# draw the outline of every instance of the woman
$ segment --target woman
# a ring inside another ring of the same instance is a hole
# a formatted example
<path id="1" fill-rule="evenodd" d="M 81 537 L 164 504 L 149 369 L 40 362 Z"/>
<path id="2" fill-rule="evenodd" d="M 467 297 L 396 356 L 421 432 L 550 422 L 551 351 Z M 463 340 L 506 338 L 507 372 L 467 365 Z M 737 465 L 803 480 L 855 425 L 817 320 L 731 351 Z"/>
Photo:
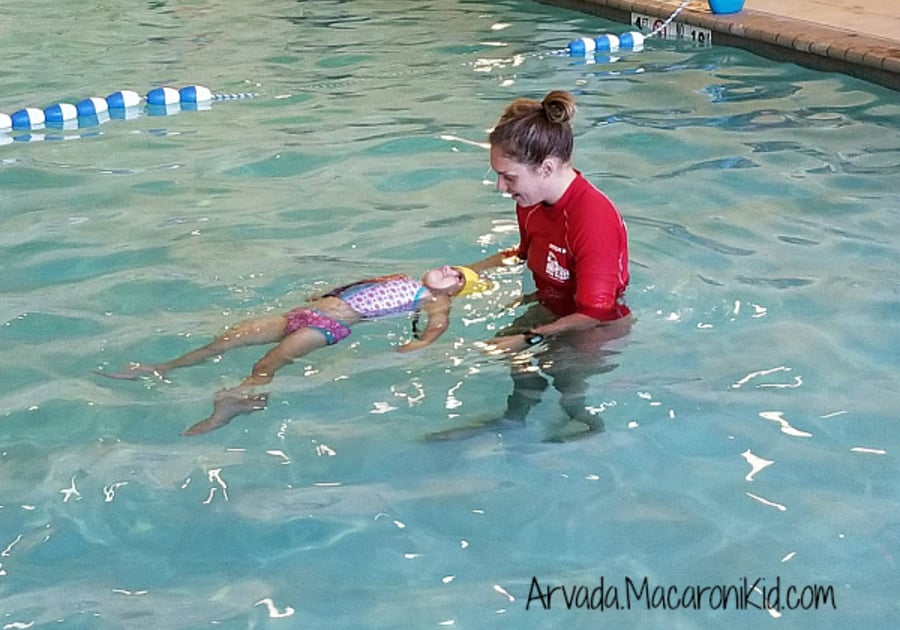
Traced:
<path id="1" fill-rule="evenodd" d="M 602 429 L 599 419 L 585 411 L 584 403 L 588 362 L 599 366 L 599 354 L 609 341 L 626 335 L 633 320 L 623 298 L 629 280 L 627 231 L 623 219 L 612 202 L 572 166 L 574 97 L 566 91 L 551 91 L 541 101 L 518 97 L 508 105 L 490 135 L 490 164 L 497 176 L 497 190 L 510 195 L 515 202 L 521 244 L 471 266 L 478 272 L 499 265 L 512 255 L 524 260 L 534 279 L 536 291 L 528 300 L 538 302 L 489 344 L 497 351 L 514 353 L 547 340 L 550 350 L 563 348 L 544 369 L 562 395 L 561 404 L 570 418 L 587 425 L 590 432 Z M 548 382 L 532 369 L 513 369 L 514 390 L 509 399 L 506 418 L 522 422 L 529 409 L 537 403 Z"/>
<path id="2" fill-rule="evenodd" d="M 420 281 L 398 274 L 368 279 L 333 289 L 324 295 L 311 298 L 307 303 L 284 314 L 250 319 L 237 324 L 208 344 L 170 361 L 157 364 L 134 364 L 126 371 L 119 373 L 96 372 L 111 378 L 132 380 L 143 374 L 151 374 L 161 379 L 171 369 L 194 365 L 233 348 L 260 344 L 277 343 L 253 367 L 251 373 L 236 387 L 217 392 L 212 415 L 186 430 L 182 435 L 194 435 L 205 433 L 228 423 L 234 416 L 266 408 L 267 394 L 252 394 L 252 387 L 269 383 L 278 369 L 317 349 L 337 343 L 349 335 L 351 326 L 361 321 L 400 313 L 425 311 L 428 326 L 419 334 L 414 327 L 416 338 L 396 348 L 398 352 L 407 352 L 425 347 L 440 337 L 448 326 L 451 298 L 484 290 L 485 285 L 476 272 L 466 267 L 443 266 L 426 272 Z"/>

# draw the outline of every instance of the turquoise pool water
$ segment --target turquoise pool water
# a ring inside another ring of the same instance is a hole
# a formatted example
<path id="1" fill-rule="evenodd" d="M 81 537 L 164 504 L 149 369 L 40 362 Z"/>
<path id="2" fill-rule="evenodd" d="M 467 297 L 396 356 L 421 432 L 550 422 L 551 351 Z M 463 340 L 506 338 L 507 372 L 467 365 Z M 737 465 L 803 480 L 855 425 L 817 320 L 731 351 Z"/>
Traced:
<path id="1" fill-rule="evenodd" d="M 114 120 L 87 130 L 0 134 L 0 354 L 0 621 L 4 628 L 760 628 L 890 628 L 896 625 L 900 528 L 897 414 L 900 115 L 897 94 L 850 78 L 779 65 L 738 50 L 654 41 L 642 52 L 592 64 L 547 54 L 577 37 L 626 27 L 531 2 L 311 2 L 147 2 L 128 9 L 109 3 L 12 1 L 0 9 L 6 63 L 0 71 L 0 112 L 158 85 L 205 84 L 217 92 L 256 92 L 260 96 L 167 116 Z M 540 442 L 541 426 L 559 414 L 550 392 L 525 429 L 432 444 L 425 435 L 500 415 L 511 384 L 506 368 L 473 347 L 515 316 L 502 308 L 520 290 L 520 274 L 498 275 L 499 291 L 458 308 L 446 339 L 417 355 L 397 355 L 390 348 L 409 333 L 403 317 L 360 326 L 347 342 L 285 368 L 272 385 L 269 408 L 200 438 L 181 438 L 180 431 L 209 412 L 213 391 L 236 383 L 260 354 L 253 348 L 171 375 L 171 383 L 107 381 L 91 373 L 137 360 L 159 361 L 198 345 L 237 319 L 290 307 L 315 290 L 368 275 L 470 261 L 515 242 L 512 205 L 491 187 L 484 136 L 507 100 L 522 94 L 539 96 L 556 87 L 578 96 L 576 164 L 615 200 L 629 223 L 633 263 L 628 299 L 639 321 L 611 371 L 591 377 L 590 407 L 605 421 L 605 434 L 559 445 Z M 763 611 L 760 591 L 717 607 L 726 588 L 746 583 L 795 599 L 831 589 L 819 609 Z M 663 610 L 658 588 L 702 593 L 699 607 Z M 559 585 L 547 611 L 537 593 Z"/>

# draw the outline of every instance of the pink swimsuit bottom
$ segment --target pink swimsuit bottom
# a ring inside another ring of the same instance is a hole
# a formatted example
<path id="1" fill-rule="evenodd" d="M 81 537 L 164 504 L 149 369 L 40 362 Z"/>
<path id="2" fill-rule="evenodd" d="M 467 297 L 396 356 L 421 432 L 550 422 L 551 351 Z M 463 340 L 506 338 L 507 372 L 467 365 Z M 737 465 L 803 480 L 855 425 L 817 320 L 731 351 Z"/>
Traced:
<path id="1" fill-rule="evenodd" d="M 313 309 L 300 307 L 290 311 L 286 314 L 287 322 L 284 332 L 288 335 L 302 328 L 310 328 L 319 332 L 326 338 L 327 345 L 333 345 L 350 335 L 351 331 L 347 325 L 337 320 L 327 316 Z"/>

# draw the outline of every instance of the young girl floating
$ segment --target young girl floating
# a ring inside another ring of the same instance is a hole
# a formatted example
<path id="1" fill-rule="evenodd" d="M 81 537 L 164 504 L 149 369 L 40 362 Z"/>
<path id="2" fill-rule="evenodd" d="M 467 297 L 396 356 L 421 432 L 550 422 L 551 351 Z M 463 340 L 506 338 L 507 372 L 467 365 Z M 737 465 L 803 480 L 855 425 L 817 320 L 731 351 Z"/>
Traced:
<path id="1" fill-rule="evenodd" d="M 266 408 L 267 394 L 253 392 L 254 387 L 269 383 L 280 368 L 317 349 L 335 344 L 350 335 L 350 327 L 361 321 L 400 313 L 424 311 L 427 317 L 427 326 L 416 338 L 396 348 L 399 352 L 407 352 L 428 346 L 441 336 L 448 326 L 451 298 L 484 290 L 487 286 L 471 268 L 459 266 L 443 266 L 426 272 L 419 282 L 402 273 L 363 280 L 333 289 L 324 295 L 311 298 L 307 303 L 284 314 L 249 319 L 232 326 L 210 343 L 167 362 L 155 364 L 132 364 L 127 370 L 118 373 L 96 372 L 110 378 L 132 380 L 147 374 L 161 378 L 172 369 L 194 365 L 232 349 L 244 346 L 277 343 L 254 365 L 250 374 L 238 386 L 217 392 L 214 398 L 214 409 L 209 417 L 187 429 L 182 435 L 196 435 L 209 432 L 226 424 L 234 417 Z"/>

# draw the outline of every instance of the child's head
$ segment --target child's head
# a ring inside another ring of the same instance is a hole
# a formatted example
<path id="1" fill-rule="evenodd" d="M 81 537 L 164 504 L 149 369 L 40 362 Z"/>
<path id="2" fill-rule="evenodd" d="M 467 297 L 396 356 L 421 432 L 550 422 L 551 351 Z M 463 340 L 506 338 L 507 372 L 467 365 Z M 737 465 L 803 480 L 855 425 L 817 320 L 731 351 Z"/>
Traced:
<path id="1" fill-rule="evenodd" d="M 490 285 L 479 277 L 475 271 L 467 267 L 446 265 L 439 268 L 429 270 L 423 275 L 422 282 L 432 293 L 453 296 L 462 296 L 486 290 Z"/>

